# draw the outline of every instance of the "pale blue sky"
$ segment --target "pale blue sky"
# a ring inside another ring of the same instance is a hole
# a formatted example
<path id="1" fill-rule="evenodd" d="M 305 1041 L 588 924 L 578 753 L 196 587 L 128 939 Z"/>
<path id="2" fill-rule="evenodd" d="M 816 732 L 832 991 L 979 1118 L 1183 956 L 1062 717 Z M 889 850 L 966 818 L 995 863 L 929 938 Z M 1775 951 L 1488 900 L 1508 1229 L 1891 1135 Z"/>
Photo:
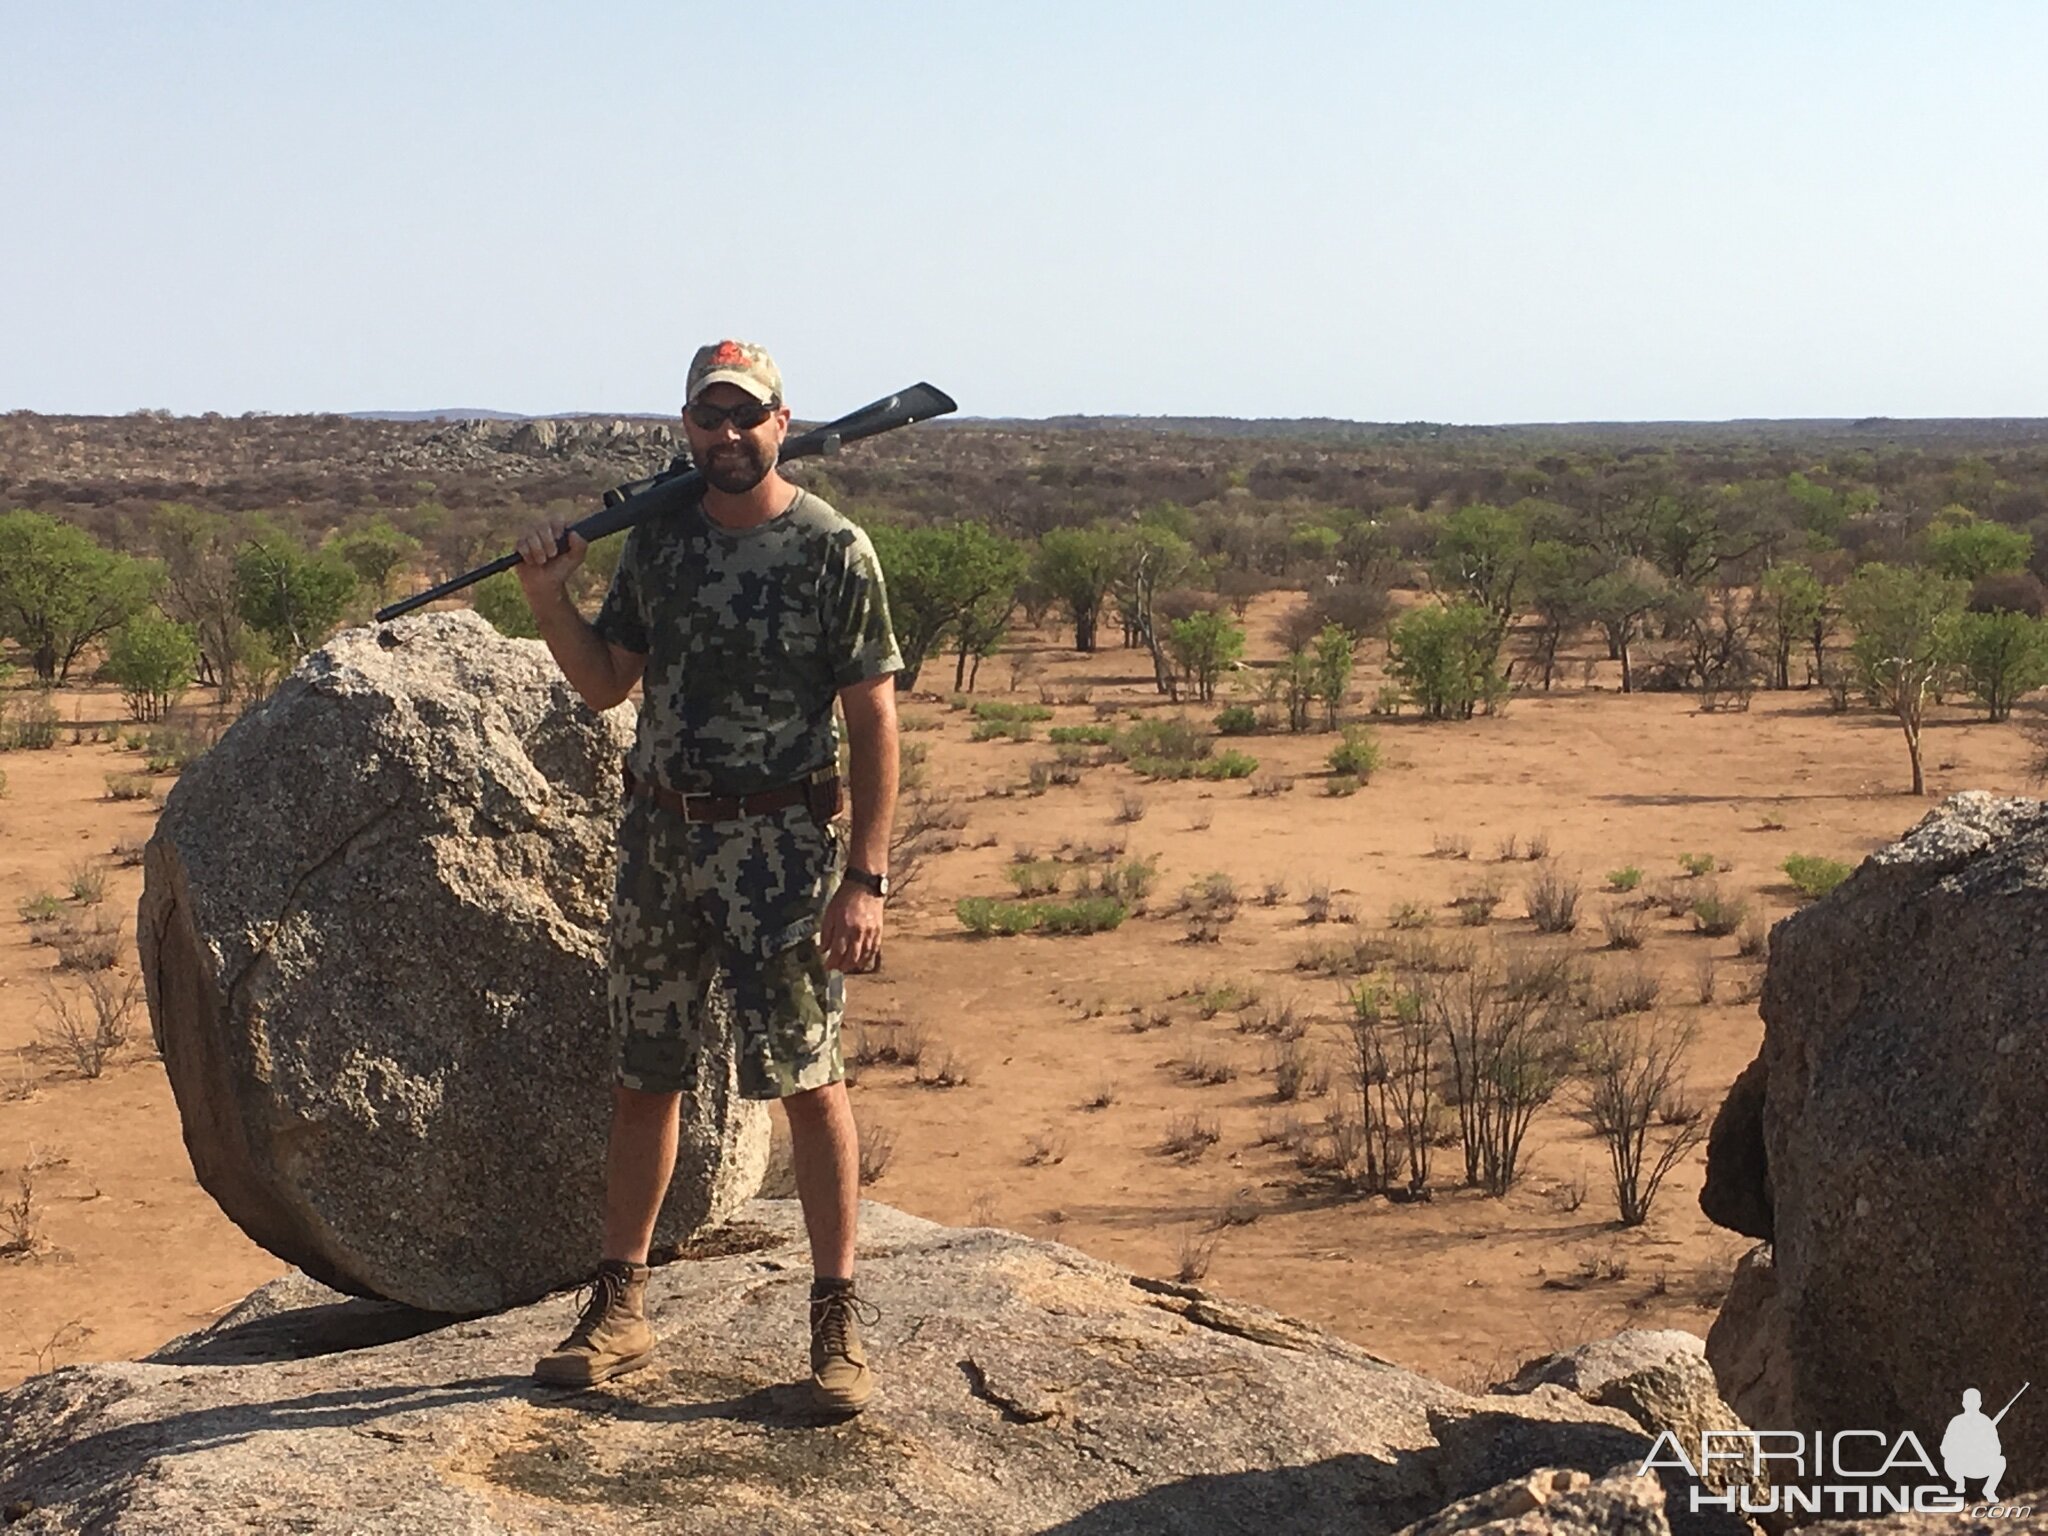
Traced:
<path id="1" fill-rule="evenodd" d="M 830 416 L 922 376 L 953 392 L 966 414 L 1175 413 L 1462 421 L 1897 415 L 2048 415 L 2048 6 L 2036 4 L 1034 4 L 168 4 L 0 0 L 0 407 L 72 412 L 422 408 L 673 411 L 693 345 L 724 333 L 761 340 L 778 355 L 799 413 Z"/>

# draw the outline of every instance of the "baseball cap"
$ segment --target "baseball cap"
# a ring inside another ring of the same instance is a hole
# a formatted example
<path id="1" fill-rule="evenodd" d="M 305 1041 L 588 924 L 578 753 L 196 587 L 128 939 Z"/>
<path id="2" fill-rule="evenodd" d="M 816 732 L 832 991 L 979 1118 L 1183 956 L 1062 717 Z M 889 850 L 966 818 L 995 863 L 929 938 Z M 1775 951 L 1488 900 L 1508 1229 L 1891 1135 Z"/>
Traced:
<path id="1" fill-rule="evenodd" d="M 700 347 L 693 358 L 687 377 L 686 404 L 697 400 L 705 389 L 719 383 L 731 384 L 763 403 L 781 403 L 783 387 L 779 370 L 765 349 L 752 343 L 728 339 Z"/>

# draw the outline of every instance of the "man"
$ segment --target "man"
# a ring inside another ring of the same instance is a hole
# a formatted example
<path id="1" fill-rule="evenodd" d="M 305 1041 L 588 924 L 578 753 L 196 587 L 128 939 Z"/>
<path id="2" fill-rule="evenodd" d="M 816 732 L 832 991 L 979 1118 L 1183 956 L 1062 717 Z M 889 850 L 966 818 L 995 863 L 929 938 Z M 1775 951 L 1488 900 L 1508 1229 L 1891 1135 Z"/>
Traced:
<path id="1" fill-rule="evenodd" d="M 596 623 L 584 622 L 564 591 L 587 546 L 552 522 L 520 540 L 518 574 L 542 636 L 570 682 L 594 709 L 609 708 L 642 683 L 611 930 L 607 996 L 621 1047 L 607 1157 L 603 1255 L 590 1302 L 572 1333 L 535 1367 L 541 1382 L 583 1387 L 645 1364 L 656 1344 L 643 1307 L 651 1238 L 676 1157 L 679 1093 L 726 1064 L 707 1057 L 707 995 L 720 972 L 730 985 L 741 1094 L 783 1102 L 815 1276 L 810 1307 L 812 1394 L 829 1411 L 858 1412 L 872 1391 L 853 1285 L 859 1159 L 838 1041 L 844 971 L 869 969 L 878 955 L 898 760 L 893 674 L 901 668 L 875 552 L 862 531 L 776 471 L 790 418 L 778 369 L 759 346 L 727 340 L 699 349 L 688 373 L 683 429 L 708 486 L 700 503 L 632 529 Z M 837 803 L 836 699 L 846 719 L 852 811 L 842 880 L 830 817 Z"/>

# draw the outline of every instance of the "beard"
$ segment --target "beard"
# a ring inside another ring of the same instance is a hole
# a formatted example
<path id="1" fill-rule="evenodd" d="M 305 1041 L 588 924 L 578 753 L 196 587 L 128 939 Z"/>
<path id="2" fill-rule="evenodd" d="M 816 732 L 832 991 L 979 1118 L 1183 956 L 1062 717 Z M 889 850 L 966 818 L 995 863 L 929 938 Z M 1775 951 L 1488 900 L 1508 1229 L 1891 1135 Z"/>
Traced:
<path id="1" fill-rule="evenodd" d="M 776 459 L 773 445 L 763 445 L 750 439 L 744 439 L 736 443 L 721 445 L 710 453 L 701 467 L 707 483 L 722 493 L 738 495 L 750 492 L 764 480 L 774 467 Z"/>

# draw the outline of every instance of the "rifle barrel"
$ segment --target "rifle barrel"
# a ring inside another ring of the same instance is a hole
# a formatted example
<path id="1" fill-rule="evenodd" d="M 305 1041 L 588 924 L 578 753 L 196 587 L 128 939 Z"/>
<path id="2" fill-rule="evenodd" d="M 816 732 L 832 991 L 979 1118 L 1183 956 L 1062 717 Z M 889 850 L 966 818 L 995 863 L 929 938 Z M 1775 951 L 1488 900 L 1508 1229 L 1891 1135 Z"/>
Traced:
<path id="1" fill-rule="evenodd" d="M 927 383 L 921 382 L 784 442 L 778 462 L 837 452 L 841 445 L 953 412 L 958 406 L 948 394 Z M 631 527 L 701 495 L 706 484 L 700 470 L 672 471 L 637 484 L 631 494 L 612 493 L 603 508 L 567 530 L 591 541 Z M 517 565 L 521 556 L 514 551 L 375 612 L 377 622 L 387 622 Z M 566 532 L 559 549 L 569 547 Z"/>

